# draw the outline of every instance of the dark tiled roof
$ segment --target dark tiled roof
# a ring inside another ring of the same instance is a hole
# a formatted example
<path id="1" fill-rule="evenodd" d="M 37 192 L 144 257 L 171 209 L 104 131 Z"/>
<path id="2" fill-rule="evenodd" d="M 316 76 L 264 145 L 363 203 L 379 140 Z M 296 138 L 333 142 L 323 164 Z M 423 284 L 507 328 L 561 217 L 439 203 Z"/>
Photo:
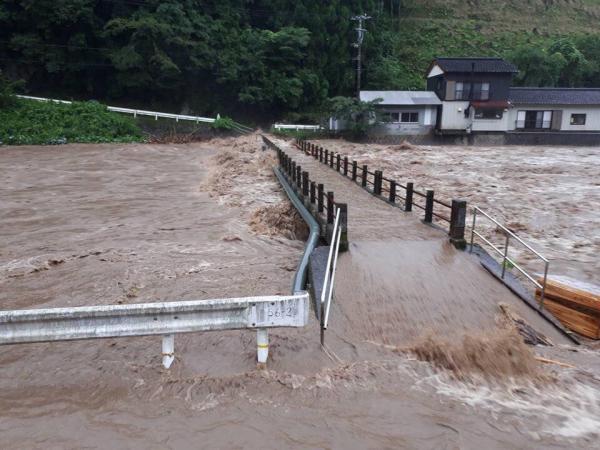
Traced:
<path id="1" fill-rule="evenodd" d="M 534 87 L 516 88 L 510 88 L 509 99 L 513 104 L 561 105 L 600 105 L 600 88 L 538 88 Z"/>
<path id="2" fill-rule="evenodd" d="M 434 62 L 438 64 L 445 72 L 458 72 L 462 73 L 474 71 L 474 72 L 501 73 L 517 73 L 518 71 L 517 67 L 501 58 L 486 57 L 468 58 L 453 58 L 437 57 Z"/>

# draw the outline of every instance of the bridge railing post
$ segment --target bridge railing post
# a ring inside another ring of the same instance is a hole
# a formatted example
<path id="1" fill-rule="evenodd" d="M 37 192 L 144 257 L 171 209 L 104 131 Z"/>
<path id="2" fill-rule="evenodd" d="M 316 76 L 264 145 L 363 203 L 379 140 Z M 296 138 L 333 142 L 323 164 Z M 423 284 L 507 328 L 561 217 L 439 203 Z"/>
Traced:
<path id="1" fill-rule="evenodd" d="M 426 196 L 425 213 L 424 222 L 428 223 L 432 223 L 433 218 L 434 196 L 434 191 L 432 190 L 427 190 L 426 192 Z"/>
<path id="2" fill-rule="evenodd" d="M 324 209 L 324 185 L 320 183 L 319 183 L 317 187 L 317 193 L 318 191 L 317 200 L 317 207 L 318 213 L 323 213 Z"/>
<path id="3" fill-rule="evenodd" d="M 296 181 L 296 163 L 297 162 L 293 161 L 291 163 L 291 168 L 292 174 L 291 172 L 292 182 L 295 183 Z"/>
<path id="4" fill-rule="evenodd" d="M 396 183 L 393 179 L 390 183 L 389 201 L 392 203 L 395 203 L 396 195 Z"/>
<path id="5" fill-rule="evenodd" d="M 327 195 L 327 223 L 329 224 L 333 224 L 334 220 L 334 192 L 328 190 Z"/>
<path id="6" fill-rule="evenodd" d="M 362 178 L 361 183 L 362 187 L 367 187 L 368 165 L 363 165 L 362 168 Z"/>
<path id="7" fill-rule="evenodd" d="M 302 195 L 306 198 L 308 197 L 309 191 L 309 175 L 308 171 L 303 171 L 302 176 Z"/>
<path id="8" fill-rule="evenodd" d="M 336 156 L 336 168 L 337 172 L 340 172 L 341 164 L 341 157 L 339 153 Z"/>
<path id="9" fill-rule="evenodd" d="M 377 170 L 373 173 L 375 173 L 374 184 L 374 193 L 377 195 L 381 195 L 382 189 L 382 171 Z"/>
<path id="10" fill-rule="evenodd" d="M 356 181 L 357 177 L 357 163 L 358 162 L 354 161 L 352 163 L 352 181 Z"/>
<path id="11" fill-rule="evenodd" d="M 343 172 L 344 176 L 347 176 L 348 174 L 348 157 L 346 156 L 344 157 Z"/>
<path id="12" fill-rule="evenodd" d="M 408 182 L 406 186 L 406 190 L 405 205 L 404 209 L 407 213 L 408 212 L 412 211 L 413 198 L 414 186 L 413 182 Z"/>
<path id="13" fill-rule="evenodd" d="M 334 160 L 334 152 L 332 152 L 334 151 L 330 152 L 330 157 L 329 164 L 330 168 L 333 168 Z"/>
<path id="14" fill-rule="evenodd" d="M 456 248 L 462 249 L 466 249 L 465 231 L 467 207 L 467 202 L 464 200 L 453 199 L 452 202 L 449 233 L 450 241 Z"/>
<path id="15" fill-rule="evenodd" d="M 313 181 L 311 181 L 310 184 L 310 202 L 311 204 L 315 204 L 316 194 L 316 183 Z"/>
<path id="16" fill-rule="evenodd" d="M 300 191 L 302 184 L 301 186 L 302 180 L 301 178 L 302 174 L 302 167 L 299 165 L 297 165 L 296 168 L 296 185 L 299 189 Z"/>
<path id="17" fill-rule="evenodd" d="M 319 162 L 322 163 L 323 163 L 323 148 L 321 147 L 319 147 Z"/>
<path id="18" fill-rule="evenodd" d="M 326 149 L 324 150 L 325 158 L 325 164 L 328 164 L 329 160 L 329 153 L 328 149 Z"/>

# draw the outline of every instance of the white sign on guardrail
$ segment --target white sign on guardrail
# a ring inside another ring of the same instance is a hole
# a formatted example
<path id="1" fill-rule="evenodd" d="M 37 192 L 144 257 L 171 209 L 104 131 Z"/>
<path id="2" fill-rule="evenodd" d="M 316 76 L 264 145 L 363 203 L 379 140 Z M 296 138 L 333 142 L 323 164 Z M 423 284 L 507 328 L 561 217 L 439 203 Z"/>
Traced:
<path id="1" fill-rule="evenodd" d="M 24 310 L 0 311 L 0 344 L 11 344 L 133 336 L 163 335 L 163 364 L 167 369 L 174 360 L 174 334 L 191 332 L 240 329 L 257 329 L 257 356 L 259 362 L 265 363 L 268 356 L 268 328 L 279 327 L 304 327 L 308 322 L 309 296 L 304 292 L 296 295 L 256 297 L 116 305 Z"/>

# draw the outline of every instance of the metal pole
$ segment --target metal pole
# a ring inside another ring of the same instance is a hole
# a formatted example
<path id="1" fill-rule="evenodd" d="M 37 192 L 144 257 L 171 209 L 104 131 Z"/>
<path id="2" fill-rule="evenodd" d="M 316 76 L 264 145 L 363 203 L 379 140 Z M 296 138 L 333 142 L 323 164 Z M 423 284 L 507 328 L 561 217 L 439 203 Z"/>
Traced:
<path id="1" fill-rule="evenodd" d="M 547 276 L 549 267 L 549 263 L 547 260 L 545 263 L 544 275 L 541 293 L 540 305 L 542 309 L 544 308 L 545 292 L 546 288 Z"/>
<path id="2" fill-rule="evenodd" d="M 476 219 L 477 213 L 477 209 L 475 208 L 473 208 L 473 217 L 471 233 L 470 252 L 471 254 L 473 250 L 475 231 Z"/>
<path id="3" fill-rule="evenodd" d="M 506 269 L 506 264 L 508 251 L 509 245 L 509 234 L 507 233 L 505 234 L 506 238 L 505 243 L 505 248 L 502 265 L 502 271 L 501 278 L 504 279 L 504 277 Z"/>
<path id="4" fill-rule="evenodd" d="M 257 359 L 258 363 L 262 364 L 266 364 L 268 358 L 269 350 L 268 330 L 265 328 L 257 329 Z"/>
<path id="5" fill-rule="evenodd" d="M 169 369 L 174 360 L 174 334 L 163 335 L 162 342 L 162 363 L 164 368 Z"/>

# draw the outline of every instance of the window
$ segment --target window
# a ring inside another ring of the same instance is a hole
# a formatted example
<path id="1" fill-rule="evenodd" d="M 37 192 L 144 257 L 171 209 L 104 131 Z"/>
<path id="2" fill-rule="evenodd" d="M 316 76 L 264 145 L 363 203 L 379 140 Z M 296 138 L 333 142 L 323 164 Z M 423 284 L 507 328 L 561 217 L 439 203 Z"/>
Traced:
<path id="1" fill-rule="evenodd" d="M 457 82 L 455 86 L 455 100 L 488 100 L 490 93 L 490 83 L 486 82 L 478 82 L 474 83 L 462 82 Z"/>
<path id="2" fill-rule="evenodd" d="M 475 119 L 502 119 L 503 115 L 503 110 L 501 109 L 475 109 Z"/>
<path id="3" fill-rule="evenodd" d="M 573 125 L 585 125 L 586 121 L 586 114 L 571 114 L 570 124 Z"/>
<path id="4" fill-rule="evenodd" d="M 517 119 L 516 128 L 521 129 L 550 129 L 552 122 L 552 111 L 532 111 L 517 111 Z"/>
<path id="5" fill-rule="evenodd" d="M 455 86 L 455 100 L 468 100 L 470 95 L 470 87 L 471 85 L 469 83 L 457 82 Z"/>
<path id="6" fill-rule="evenodd" d="M 382 119 L 382 122 L 387 123 L 398 123 L 400 120 L 400 114 L 397 112 L 385 112 L 381 114 Z"/>
<path id="7" fill-rule="evenodd" d="M 419 121 L 419 113 L 417 112 L 403 112 L 401 115 L 401 122 L 404 123 L 418 123 Z"/>

